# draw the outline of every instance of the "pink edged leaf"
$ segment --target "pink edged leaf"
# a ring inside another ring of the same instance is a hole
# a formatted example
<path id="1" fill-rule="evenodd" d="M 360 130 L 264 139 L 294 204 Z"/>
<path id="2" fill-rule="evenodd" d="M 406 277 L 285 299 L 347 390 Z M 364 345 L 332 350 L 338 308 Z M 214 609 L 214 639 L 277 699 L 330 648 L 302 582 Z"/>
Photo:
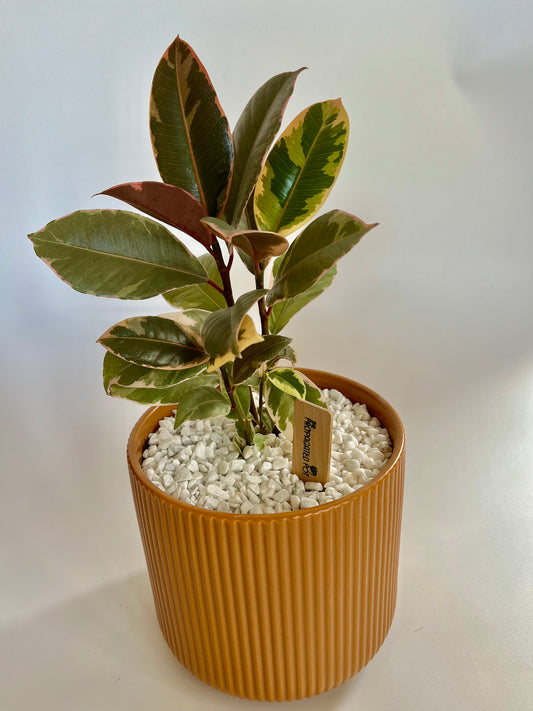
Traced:
<path id="1" fill-rule="evenodd" d="M 274 232 L 263 231 L 259 230 L 243 230 L 233 227 L 222 220 L 215 218 L 205 218 L 201 221 L 210 228 L 210 230 L 229 244 L 233 245 L 239 249 L 252 259 L 255 265 L 266 261 L 272 257 L 281 255 L 288 249 L 289 245 L 288 241 L 282 236 Z"/>
<path id="2" fill-rule="evenodd" d="M 78 291 L 92 295 L 126 299 L 145 299 L 179 288 L 208 282 L 209 277 L 202 263 L 163 225 L 143 215 L 121 210 L 81 210 L 51 222 L 39 231 L 29 235 L 37 255 L 64 281 Z"/>
<path id="3" fill-rule="evenodd" d="M 230 185 L 233 165 L 233 144 L 227 120 L 206 70 L 191 47 L 178 37 L 169 47 L 159 62 L 153 78 L 150 103 L 150 130 L 155 159 L 163 182 L 182 188 L 202 203 L 209 215 L 217 215 L 222 212 Z"/>
<path id="4" fill-rule="evenodd" d="M 116 198 L 143 212 L 184 232 L 202 244 L 207 247 L 212 243 L 212 235 L 200 221 L 208 215 L 202 204 L 194 197 L 183 189 L 170 184 L 153 181 L 144 181 L 120 184 L 98 193 Z"/>
<path id="5" fill-rule="evenodd" d="M 232 182 L 225 210 L 226 219 L 233 225 L 239 224 L 245 208 L 258 178 L 267 153 L 279 129 L 286 106 L 293 91 L 296 79 L 303 70 L 303 68 L 296 71 L 279 74 L 266 81 L 252 96 L 242 113 L 233 132 L 235 156 Z M 255 224 L 249 223 L 250 227 L 254 228 Z"/>
<path id="6" fill-rule="evenodd" d="M 335 265 L 338 260 L 352 249 L 368 231 L 374 228 L 378 224 L 367 224 L 355 216 L 340 210 L 333 210 L 317 218 L 302 231 L 294 241 L 280 262 L 271 289 L 266 298 L 267 305 L 272 306 L 280 301 L 295 297 L 311 289 Z"/>

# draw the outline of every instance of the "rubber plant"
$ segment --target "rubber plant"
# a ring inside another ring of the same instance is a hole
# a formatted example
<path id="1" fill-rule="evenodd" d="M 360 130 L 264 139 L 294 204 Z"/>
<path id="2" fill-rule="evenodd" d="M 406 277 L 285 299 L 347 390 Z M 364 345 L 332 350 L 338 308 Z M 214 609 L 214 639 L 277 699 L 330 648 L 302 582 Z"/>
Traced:
<path id="1" fill-rule="evenodd" d="M 98 339 L 106 350 L 103 372 L 106 393 L 146 404 L 176 404 L 176 426 L 186 420 L 226 415 L 236 420 L 237 443 L 260 443 L 266 433 L 285 428 L 292 419 L 294 400 L 300 398 L 322 405 L 320 391 L 295 368 L 296 357 L 289 338 L 280 333 L 292 317 L 333 282 L 337 263 L 373 226 L 346 212 L 335 209 L 316 217 L 334 184 L 344 159 L 349 129 L 348 117 L 340 99 L 314 103 L 299 114 L 277 138 L 285 108 L 301 69 L 272 76 L 252 95 L 232 133 L 205 67 L 190 46 L 178 37 L 165 52 L 155 71 L 150 96 L 150 134 L 161 182 L 149 181 L 120 184 L 103 191 L 148 216 L 125 210 L 81 210 L 51 222 L 30 237 L 37 255 L 74 289 L 87 294 L 124 299 L 144 299 L 160 295 L 176 310 L 162 315 L 129 318 L 112 326 Z M 252 288 L 237 298 L 232 287 L 231 272 L 236 253 L 250 271 Z M 205 252 L 197 258 L 162 222 L 199 243 Z M 257 307 L 261 329 L 259 334 L 248 311 Z M 308 223 L 290 244 L 287 238 Z M 264 287 L 266 272 L 271 273 L 269 288 Z"/>

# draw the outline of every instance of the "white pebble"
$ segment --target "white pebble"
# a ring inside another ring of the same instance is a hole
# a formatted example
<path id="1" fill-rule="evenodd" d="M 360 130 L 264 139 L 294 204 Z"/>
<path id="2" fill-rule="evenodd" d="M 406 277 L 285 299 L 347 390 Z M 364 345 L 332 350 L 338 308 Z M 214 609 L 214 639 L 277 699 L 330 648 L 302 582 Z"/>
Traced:
<path id="1" fill-rule="evenodd" d="M 224 476 L 229 470 L 229 465 L 227 461 L 223 460 L 219 460 L 217 464 L 217 468 L 218 472 L 219 475 Z"/>
<path id="2" fill-rule="evenodd" d="M 227 500 L 231 496 L 219 486 L 215 484 L 209 484 L 207 487 L 207 492 L 211 495 L 218 498 Z"/>
<path id="3" fill-rule="evenodd" d="M 380 472 L 386 464 L 392 451 L 392 444 L 386 429 L 382 429 L 378 419 L 369 414 L 365 405 L 353 404 L 337 390 L 323 390 L 334 419 L 330 473 L 330 481 L 323 486 L 317 482 L 303 482 L 291 472 L 292 444 L 283 433 L 266 435 L 261 452 L 255 445 L 247 445 L 241 454 L 233 442 L 236 433 L 234 421 L 223 418 L 184 423 L 175 431 L 173 416 L 161 420 L 159 430 L 149 436 L 148 446 L 143 453 L 142 467 L 147 477 L 155 486 L 180 499 L 201 507 L 232 513 L 269 513 L 305 509 L 336 500 L 356 491 Z"/>

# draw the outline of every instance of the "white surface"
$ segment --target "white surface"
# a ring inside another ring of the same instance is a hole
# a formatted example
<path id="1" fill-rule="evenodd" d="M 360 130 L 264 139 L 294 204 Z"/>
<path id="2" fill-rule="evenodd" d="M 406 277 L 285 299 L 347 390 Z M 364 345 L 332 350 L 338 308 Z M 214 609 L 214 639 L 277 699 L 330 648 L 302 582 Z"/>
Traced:
<path id="1" fill-rule="evenodd" d="M 126 473 L 124 442 L 142 408 L 105 397 L 100 381 L 102 352 L 94 341 L 111 324 L 125 316 L 166 310 L 158 299 L 147 304 L 94 299 L 68 290 L 34 255 L 25 234 L 76 208 L 116 206 L 113 200 L 89 196 L 120 181 L 157 178 L 148 138 L 147 101 L 152 73 L 159 56 L 178 32 L 195 47 L 210 73 L 232 126 L 251 92 L 270 75 L 307 64 L 288 110 L 288 119 L 313 101 L 342 96 L 351 118 L 351 142 L 341 177 L 328 203 L 381 223 L 343 262 L 334 286 L 288 327 L 303 365 L 334 371 L 366 383 L 386 396 L 401 414 L 407 428 L 408 455 L 398 603 L 395 621 L 383 648 L 363 672 L 339 689 L 301 704 L 308 708 L 429 711 L 519 711 L 531 708 L 533 693 L 532 631 L 533 279 L 532 137 L 533 4 L 525 1 L 286 2 L 96 0 L 92 2 L 3 1 L 0 46 L 3 72 L 1 289 L 2 367 L 1 627 L 0 708 L 10 711 L 219 709 L 251 706 L 203 686 L 175 662 L 161 638 L 156 621 Z"/>

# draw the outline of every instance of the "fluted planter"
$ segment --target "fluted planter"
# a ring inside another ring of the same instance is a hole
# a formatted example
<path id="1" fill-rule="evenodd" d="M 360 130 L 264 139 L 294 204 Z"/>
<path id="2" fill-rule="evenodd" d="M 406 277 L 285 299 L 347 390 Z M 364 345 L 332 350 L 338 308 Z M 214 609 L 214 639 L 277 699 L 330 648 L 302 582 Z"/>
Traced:
<path id="1" fill-rule="evenodd" d="M 394 446 L 388 465 L 371 481 L 351 495 L 311 509 L 274 514 L 250 515 L 216 512 L 186 504 L 161 491 L 148 480 L 140 466 L 146 439 L 172 407 L 150 408 L 132 430 L 127 452 L 132 489 L 160 627 L 167 643 L 180 662 L 202 681 L 231 694 L 257 700 L 291 700 L 318 694 L 341 684 L 366 665 L 382 645 L 393 619 L 396 599 L 406 440 L 402 423 L 394 409 L 376 393 L 346 378 L 315 370 L 302 370 L 320 387 L 336 388 L 353 401 L 361 402 L 388 428 Z"/>

